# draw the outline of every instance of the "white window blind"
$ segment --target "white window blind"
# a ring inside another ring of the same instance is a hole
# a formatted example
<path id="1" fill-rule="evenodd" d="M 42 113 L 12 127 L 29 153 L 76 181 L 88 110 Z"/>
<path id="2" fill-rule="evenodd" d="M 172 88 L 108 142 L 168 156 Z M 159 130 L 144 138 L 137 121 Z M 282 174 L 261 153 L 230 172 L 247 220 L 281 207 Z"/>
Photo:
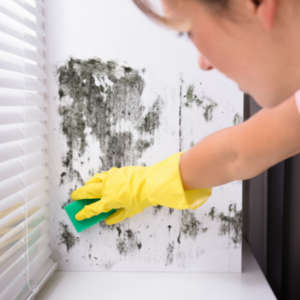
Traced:
<path id="1" fill-rule="evenodd" d="M 8 300 L 17 299 L 32 299 L 43 284 L 56 269 L 57 263 L 51 259 L 51 249 L 49 245 L 48 200 L 48 167 L 47 138 L 47 89 L 45 61 L 44 13 L 42 0 L 0 0 L 0 299 Z"/>

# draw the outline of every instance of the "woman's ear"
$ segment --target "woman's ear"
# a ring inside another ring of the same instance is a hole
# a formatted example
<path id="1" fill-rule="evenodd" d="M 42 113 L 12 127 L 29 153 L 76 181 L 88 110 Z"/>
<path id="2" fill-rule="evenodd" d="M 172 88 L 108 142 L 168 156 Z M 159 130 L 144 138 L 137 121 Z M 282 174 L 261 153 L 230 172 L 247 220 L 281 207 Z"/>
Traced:
<path id="1" fill-rule="evenodd" d="M 278 5 L 278 0 L 247 0 L 251 2 L 252 2 L 253 7 L 257 17 L 258 17 L 260 21 L 266 30 L 271 30 L 273 26 Z"/>

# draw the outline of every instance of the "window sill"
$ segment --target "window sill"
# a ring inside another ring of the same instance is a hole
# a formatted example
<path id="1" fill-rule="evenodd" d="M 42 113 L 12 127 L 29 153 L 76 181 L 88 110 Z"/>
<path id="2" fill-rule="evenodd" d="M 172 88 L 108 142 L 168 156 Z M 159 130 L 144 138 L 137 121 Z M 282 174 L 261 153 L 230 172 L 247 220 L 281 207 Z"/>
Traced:
<path id="1" fill-rule="evenodd" d="M 243 273 L 206 273 L 142 272 L 70 272 L 56 271 L 40 292 L 36 295 L 35 299 L 40 300 L 69 300 L 82 299 L 87 297 L 90 299 L 99 299 L 99 297 L 106 299 L 120 299 L 127 300 L 141 299 L 145 300 L 162 299 L 180 299 L 204 297 L 209 300 L 221 299 L 242 300 L 263 299 L 267 300 L 276 299 L 253 255 L 246 241 L 243 240 Z"/>

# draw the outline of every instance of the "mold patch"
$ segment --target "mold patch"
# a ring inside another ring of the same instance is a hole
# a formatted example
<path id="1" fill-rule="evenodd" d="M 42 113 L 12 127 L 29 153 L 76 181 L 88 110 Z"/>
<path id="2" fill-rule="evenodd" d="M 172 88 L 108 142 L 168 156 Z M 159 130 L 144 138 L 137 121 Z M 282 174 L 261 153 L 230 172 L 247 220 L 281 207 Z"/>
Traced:
<path id="1" fill-rule="evenodd" d="M 128 230 L 123 231 L 121 235 L 117 238 L 116 243 L 116 247 L 120 255 L 127 255 L 127 254 L 136 250 L 140 250 L 142 248 L 142 244 L 138 239 L 136 233 L 135 233 L 130 229 L 126 229 Z"/>
<path id="2" fill-rule="evenodd" d="M 75 235 L 71 232 L 70 231 L 69 232 L 68 225 L 63 223 L 64 222 L 61 222 L 59 223 L 62 231 L 60 234 L 60 243 L 58 244 L 64 244 L 66 247 L 67 253 L 75 244 L 75 243 L 79 241 L 79 237 L 75 237 Z"/>
<path id="3" fill-rule="evenodd" d="M 220 221 L 219 234 L 222 235 L 228 235 L 231 240 L 234 244 L 241 244 L 242 238 L 242 210 L 237 210 L 236 205 L 236 204 L 231 203 L 228 207 L 228 212 L 229 213 L 225 214 L 223 212 L 216 214 L 216 211 L 215 207 L 212 207 L 208 215 L 212 220 L 216 219 L 219 223 Z"/>
<path id="4" fill-rule="evenodd" d="M 187 90 L 184 97 L 186 101 L 185 101 L 184 105 L 187 107 L 191 107 L 194 102 L 197 106 L 201 106 L 203 102 L 203 101 L 199 99 L 199 98 L 194 91 L 194 85 L 189 85 L 187 88 Z"/>
<path id="5" fill-rule="evenodd" d="M 105 62 L 98 58 L 85 60 L 70 58 L 66 63 L 57 69 L 59 88 L 59 104 L 58 111 L 61 118 L 61 129 L 66 138 L 67 151 L 63 158 L 62 163 L 64 169 L 60 177 L 60 186 L 67 180 L 83 185 L 84 181 L 79 172 L 75 167 L 75 161 L 80 160 L 80 165 L 84 163 L 81 158 L 87 151 L 88 147 L 87 136 L 91 135 L 98 141 L 101 152 L 100 163 L 97 170 L 92 170 L 89 174 L 108 170 L 113 167 L 121 167 L 127 165 L 135 165 L 145 150 L 153 145 L 155 131 L 160 127 L 160 118 L 163 102 L 159 96 L 148 110 L 142 103 L 141 99 L 145 83 L 141 72 L 128 66 L 121 65 L 113 61 Z M 129 122 L 131 130 L 124 130 L 119 122 Z M 134 136 L 133 128 L 136 132 Z"/>
<path id="6" fill-rule="evenodd" d="M 172 242 L 168 244 L 167 249 L 166 263 L 165 264 L 166 266 L 172 264 L 174 259 L 174 241 L 172 241 Z"/>
<path id="7" fill-rule="evenodd" d="M 200 233 L 204 233 L 209 229 L 206 227 L 202 227 L 202 223 L 196 218 L 194 213 L 188 210 L 182 210 L 181 215 L 180 224 L 180 228 L 179 233 L 177 239 L 177 243 L 181 245 L 181 237 L 182 233 L 185 237 L 189 237 L 195 239 Z"/>
<path id="8" fill-rule="evenodd" d="M 194 213 L 191 212 L 187 210 L 183 210 L 181 215 L 181 219 L 180 232 L 181 232 L 185 235 L 194 238 L 198 235 L 200 228 L 201 222 L 195 217 Z"/>
<path id="9" fill-rule="evenodd" d="M 155 206 L 153 206 L 153 215 L 155 215 L 162 210 L 163 206 L 159 205 Z"/>
<path id="10" fill-rule="evenodd" d="M 219 105 L 214 100 L 207 96 L 202 92 L 202 93 L 201 97 L 195 90 L 196 90 L 195 85 L 191 84 L 190 84 L 185 87 L 184 87 L 185 83 L 181 78 L 180 87 L 180 100 L 183 96 L 184 100 L 184 103 L 183 101 L 184 106 L 188 108 L 192 108 L 194 104 L 199 107 L 203 108 L 203 116 L 204 118 L 207 122 L 212 120 L 213 119 L 213 115 L 214 109 Z M 186 91 L 184 92 L 183 93 L 183 88 Z M 181 106 L 180 104 L 180 108 L 181 110 Z"/>
<path id="11" fill-rule="evenodd" d="M 233 121 L 233 123 L 235 126 L 243 122 L 243 120 L 242 116 L 238 113 L 237 112 L 234 116 Z"/>

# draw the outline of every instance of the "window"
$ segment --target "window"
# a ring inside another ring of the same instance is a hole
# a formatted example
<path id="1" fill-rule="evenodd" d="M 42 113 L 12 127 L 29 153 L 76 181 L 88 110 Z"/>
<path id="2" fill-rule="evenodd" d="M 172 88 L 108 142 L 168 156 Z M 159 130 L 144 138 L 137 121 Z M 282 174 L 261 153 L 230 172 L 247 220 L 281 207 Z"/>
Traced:
<path id="1" fill-rule="evenodd" d="M 49 243 L 48 203 L 49 201 L 47 137 L 47 88 L 45 59 L 44 13 L 42 0 L 12 0 L 0 2 L 0 299 L 31 299 L 57 267 L 57 263 L 50 258 L 51 250 Z"/>

